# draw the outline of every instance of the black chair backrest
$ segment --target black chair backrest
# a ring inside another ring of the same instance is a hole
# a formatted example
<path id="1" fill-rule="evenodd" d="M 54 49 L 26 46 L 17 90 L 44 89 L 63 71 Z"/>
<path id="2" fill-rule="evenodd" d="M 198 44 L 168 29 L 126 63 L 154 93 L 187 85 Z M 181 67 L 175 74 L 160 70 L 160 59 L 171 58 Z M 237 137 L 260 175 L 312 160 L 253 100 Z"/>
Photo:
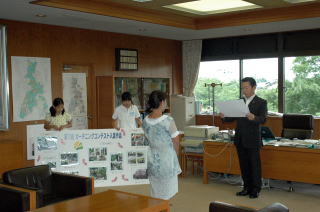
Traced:
<path id="1" fill-rule="evenodd" d="M 257 211 L 258 212 L 289 212 L 289 209 L 284 205 L 280 203 L 274 203 L 270 205 Z"/>
<path id="2" fill-rule="evenodd" d="M 308 139 L 312 138 L 314 122 L 313 116 L 311 115 L 297 114 L 284 114 L 283 117 L 283 124 L 282 137 L 291 139 L 295 138 L 302 139 Z"/>
<path id="3" fill-rule="evenodd" d="M 38 166 L 37 166 L 22 168 L 8 171 L 4 173 L 3 174 L 3 181 L 4 183 L 20 187 L 29 187 L 33 188 L 42 189 L 44 193 L 51 193 L 52 189 L 51 183 L 52 173 L 50 167 L 47 165 L 40 165 Z"/>
<path id="4" fill-rule="evenodd" d="M 314 122 L 313 116 L 312 115 L 296 114 L 284 114 L 283 117 L 283 128 L 294 129 L 313 130 Z"/>
<path id="5" fill-rule="evenodd" d="M 255 212 L 256 210 L 252 208 L 248 208 L 243 206 L 238 206 L 230 204 L 224 202 L 214 201 L 215 202 L 211 202 L 209 206 L 209 212 Z"/>

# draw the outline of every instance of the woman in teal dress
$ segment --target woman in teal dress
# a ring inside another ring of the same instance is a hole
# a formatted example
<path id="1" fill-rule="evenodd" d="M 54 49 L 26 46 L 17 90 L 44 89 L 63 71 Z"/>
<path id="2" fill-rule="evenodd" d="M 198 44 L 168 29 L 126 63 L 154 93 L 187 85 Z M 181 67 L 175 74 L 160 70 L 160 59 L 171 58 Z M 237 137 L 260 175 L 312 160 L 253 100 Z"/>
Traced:
<path id="1" fill-rule="evenodd" d="M 167 200 L 174 196 L 178 191 L 178 175 L 182 172 L 179 164 L 177 155 L 179 147 L 179 143 L 178 132 L 174 121 L 172 117 L 163 114 L 166 107 L 166 95 L 160 91 L 154 91 L 150 94 L 146 111 L 150 114 L 144 119 L 142 126 L 145 133 L 145 136 L 149 143 L 150 147 L 148 154 L 148 172 L 151 188 L 151 196 L 153 197 Z"/>

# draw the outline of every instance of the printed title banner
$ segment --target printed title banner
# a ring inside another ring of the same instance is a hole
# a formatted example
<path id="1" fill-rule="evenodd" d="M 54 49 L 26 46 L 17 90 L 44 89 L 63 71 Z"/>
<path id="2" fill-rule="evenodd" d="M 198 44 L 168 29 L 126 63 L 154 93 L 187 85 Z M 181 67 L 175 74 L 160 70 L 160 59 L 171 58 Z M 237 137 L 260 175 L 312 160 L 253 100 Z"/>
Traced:
<path id="1" fill-rule="evenodd" d="M 35 148 L 35 165 L 49 164 L 53 171 L 91 177 L 95 178 L 95 187 L 108 186 L 130 185 L 137 184 L 148 184 L 147 167 L 147 161 L 148 143 L 144 136 L 142 129 L 131 130 L 121 129 L 120 131 L 113 129 L 101 129 L 97 130 L 67 130 L 59 132 L 57 131 L 49 131 L 37 136 Z"/>

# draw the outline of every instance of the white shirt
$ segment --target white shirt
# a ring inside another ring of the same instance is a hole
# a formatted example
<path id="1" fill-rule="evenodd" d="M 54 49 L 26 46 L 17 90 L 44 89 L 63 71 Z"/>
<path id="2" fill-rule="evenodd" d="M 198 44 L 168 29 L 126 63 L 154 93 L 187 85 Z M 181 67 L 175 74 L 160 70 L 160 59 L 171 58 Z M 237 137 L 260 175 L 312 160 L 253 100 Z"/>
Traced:
<path id="1" fill-rule="evenodd" d="M 245 100 L 246 105 L 248 108 L 248 106 L 253 99 L 256 95 L 255 94 L 253 95 L 248 98 L 244 95 L 243 96 Z"/>
<path id="2" fill-rule="evenodd" d="M 133 129 L 137 128 L 136 120 L 134 119 L 139 118 L 140 118 L 140 114 L 138 109 L 137 106 L 133 105 L 132 105 L 128 108 L 127 108 L 121 104 L 121 105 L 116 108 L 114 113 L 112 117 L 114 120 L 118 120 L 118 127 L 120 128 L 124 128 Z"/>

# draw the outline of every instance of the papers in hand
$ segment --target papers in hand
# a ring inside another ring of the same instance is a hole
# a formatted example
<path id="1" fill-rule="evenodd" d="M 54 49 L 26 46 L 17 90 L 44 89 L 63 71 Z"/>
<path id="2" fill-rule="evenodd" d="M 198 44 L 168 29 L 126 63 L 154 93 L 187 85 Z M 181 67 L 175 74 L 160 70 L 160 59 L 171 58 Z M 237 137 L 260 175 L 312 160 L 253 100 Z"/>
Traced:
<path id="1" fill-rule="evenodd" d="M 217 101 L 216 104 L 216 105 L 219 111 L 224 114 L 225 117 L 245 117 L 248 112 L 249 114 L 249 110 L 245 103 L 243 99 L 239 99 L 240 100 Z"/>

